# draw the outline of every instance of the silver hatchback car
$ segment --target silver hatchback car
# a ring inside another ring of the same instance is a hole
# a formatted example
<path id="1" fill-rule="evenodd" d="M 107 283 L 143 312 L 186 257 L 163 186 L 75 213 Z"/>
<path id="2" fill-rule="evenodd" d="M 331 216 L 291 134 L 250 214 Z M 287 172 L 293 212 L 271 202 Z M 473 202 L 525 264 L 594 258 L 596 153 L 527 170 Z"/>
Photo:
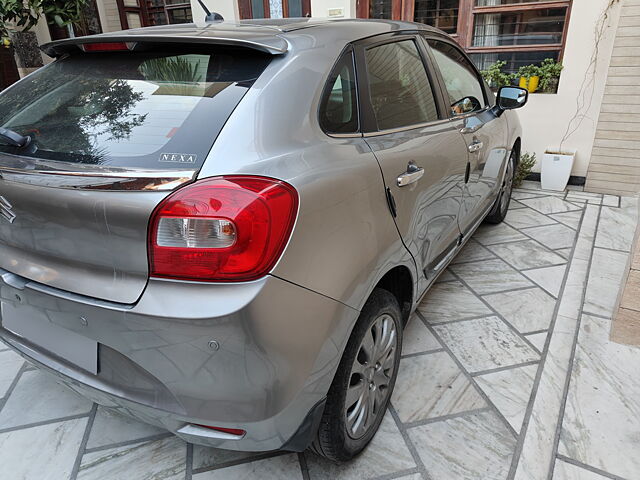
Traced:
<path id="1" fill-rule="evenodd" d="M 95 402 L 164 428 L 190 442 L 234 450 L 313 450 L 338 462 L 357 455 L 373 437 L 387 408 L 399 366 L 404 326 L 418 302 L 482 221 L 501 222 L 507 210 L 521 143 L 521 128 L 513 110 L 527 103 L 526 90 L 503 87 L 496 98 L 462 50 L 446 34 L 422 25 L 389 21 L 291 19 L 147 28 L 52 42 L 42 49 L 56 60 L 0 94 L 0 254 L 1 339 L 32 363 Z"/>

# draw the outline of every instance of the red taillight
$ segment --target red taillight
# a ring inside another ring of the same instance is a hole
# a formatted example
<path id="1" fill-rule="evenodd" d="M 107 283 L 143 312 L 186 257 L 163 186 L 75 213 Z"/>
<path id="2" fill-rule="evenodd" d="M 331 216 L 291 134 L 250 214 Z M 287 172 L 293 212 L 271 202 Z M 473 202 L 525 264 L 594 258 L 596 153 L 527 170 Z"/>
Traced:
<path id="1" fill-rule="evenodd" d="M 210 426 L 204 425 L 196 424 L 197 426 L 229 434 L 239 436 L 244 436 L 246 433 L 246 431 L 241 429 L 227 428 Z"/>
<path id="2" fill-rule="evenodd" d="M 263 177 L 247 176 L 226 176 L 202 180 L 181 188 L 169 196 L 156 208 L 151 219 L 149 245 L 150 276 L 199 281 L 247 281 L 259 278 L 269 272 L 279 258 L 290 236 L 297 213 L 298 197 L 296 190 L 285 182 Z"/>
<path id="3" fill-rule="evenodd" d="M 125 51 L 129 50 L 127 43 L 123 42 L 103 42 L 101 43 L 91 43 L 81 44 L 80 46 L 84 52 L 102 52 L 121 51 Z"/>

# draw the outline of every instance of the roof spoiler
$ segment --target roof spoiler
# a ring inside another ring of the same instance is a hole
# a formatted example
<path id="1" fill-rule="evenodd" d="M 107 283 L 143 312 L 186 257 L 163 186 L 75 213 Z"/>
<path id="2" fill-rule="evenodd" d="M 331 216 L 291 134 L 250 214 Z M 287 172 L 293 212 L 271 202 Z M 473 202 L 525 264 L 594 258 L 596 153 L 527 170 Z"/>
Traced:
<path id="1" fill-rule="evenodd" d="M 83 49 L 83 45 L 94 43 L 126 43 L 130 51 L 145 50 L 145 44 L 222 45 L 246 48 L 264 52 L 273 55 L 282 55 L 288 51 L 288 43 L 282 38 L 275 35 L 253 35 L 249 38 L 238 38 L 234 36 L 226 36 L 221 31 L 219 36 L 214 34 L 210 35 L 206 31 L 209 26 L 215 27 L 210 23 L 205 26 L 200 35 L 171 36 L 154 34 L 146 34 L 145 29 L 140 29 L 126 33 L 118 32 L 111 34 L 103 34 L 65 39 L 51 42 L 42 45 L 40 49 L 50 57 L 57 58 L 68 53 L 80 53 Z"/>

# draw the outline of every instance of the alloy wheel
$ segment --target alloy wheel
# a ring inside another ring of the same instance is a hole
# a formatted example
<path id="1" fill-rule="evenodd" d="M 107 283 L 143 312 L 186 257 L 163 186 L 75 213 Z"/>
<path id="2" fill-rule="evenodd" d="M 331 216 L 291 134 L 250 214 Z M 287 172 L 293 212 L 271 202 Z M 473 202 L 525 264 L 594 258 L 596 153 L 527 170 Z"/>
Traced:
<path id="1" fill-rule="evenodd" d="M 396 366 L 397 334 L 395 322 L 389 314 L 383 314 L 374 321 L 366 332 L 360 346 L 352 367 L 345 403 L 345 421 L 348 435 L 355 440 L 364 436 L 376 422 L 377 418 L 384 413 L 388 398 L 391 392 L 390 385 Z"/>
<path id="2" fill-rule="evenodd" d="M 507 169 L 505 173 L 505 177 L 502 188 L 500 202 L 500 208 L 502 213 L 506 213 L 510 200 L 513 187 L 514 173 L 514 161 L 510 158 L 507 165 Z"/>

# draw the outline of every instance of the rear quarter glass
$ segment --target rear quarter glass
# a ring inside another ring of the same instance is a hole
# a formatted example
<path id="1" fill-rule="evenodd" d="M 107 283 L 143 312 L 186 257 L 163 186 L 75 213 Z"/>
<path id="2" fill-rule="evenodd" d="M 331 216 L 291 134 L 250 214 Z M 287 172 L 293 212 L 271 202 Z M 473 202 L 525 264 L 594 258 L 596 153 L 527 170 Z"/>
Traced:
<path id="1" fill-rule="evenodd" d="M 270 55 L 246 49 L 213 47 L 165 48 L 158 51 L 98 53 L 79 53 L 56 61 L 0 94 L 0 126 L 31 136 L 36 148 L 22 149 L 0 144 L 0 152 L 29 157 L 73 163 L 149 169 L 199 169 L 224 124 L 246 92 L 270 62 Z"/>

